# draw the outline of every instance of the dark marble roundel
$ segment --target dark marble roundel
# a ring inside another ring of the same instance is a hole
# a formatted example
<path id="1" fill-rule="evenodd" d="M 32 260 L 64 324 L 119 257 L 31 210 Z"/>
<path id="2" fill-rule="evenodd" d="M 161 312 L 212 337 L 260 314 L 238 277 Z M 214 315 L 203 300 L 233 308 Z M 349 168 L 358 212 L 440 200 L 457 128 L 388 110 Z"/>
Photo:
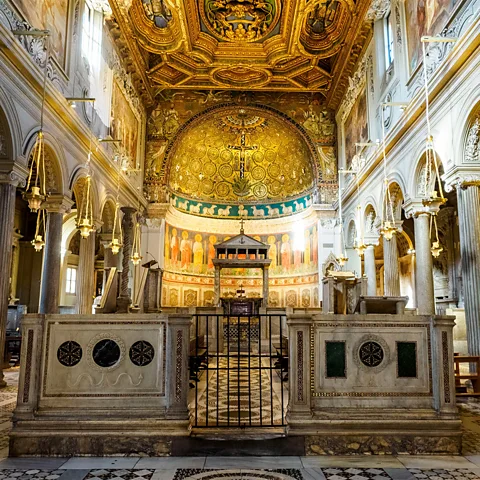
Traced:
<path id="1" fill-rule="evenodd" d="M 362 344 L 359 350 L 360 359 L 363 364 L 368 367 L 376 367 L 381 364 L 384 358 L 384 351 L 382 347 L 379 343 L 373 341 L 369 341 Z"/>
<path id="2" fill-rule="evenodd" d="M 135 342 L 131 347 L 129 351 L 130 360 L 137 366 L 145 366 L 151 363 L 153 360 L 155 353 L 154 347 L 148 342 L 143 340 Z"/>
<path id="3" fill-rule="evenodd" d="M 68 367 L 72 367 L 78 364 L 82 357 L 82 348 L 77 342 L 73 341 L 66 341 L 59 346 L 57 352 L 57 358 L 60 363 L 64 366 Z"/>
<path id="4" fill-rule="evenodd" d="M 95 363 L 101 367 L 111 367 L 117 363 L 120 360 L 121 352 L 120 346 L 114 340 L 108 339 L 103 339 L 96 343 L 93 349 L 92 354 L 93 359 Z"/>

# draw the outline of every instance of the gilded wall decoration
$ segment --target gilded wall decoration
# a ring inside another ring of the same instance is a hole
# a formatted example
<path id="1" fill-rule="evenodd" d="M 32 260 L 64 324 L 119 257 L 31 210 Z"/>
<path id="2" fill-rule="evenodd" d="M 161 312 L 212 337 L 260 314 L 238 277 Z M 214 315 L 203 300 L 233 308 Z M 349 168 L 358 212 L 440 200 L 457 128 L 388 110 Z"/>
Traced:
<path id="1" fill-rule="evenodd" d="M 197 301 L 198 293 L 196 290 L 188 289 L 184 291 L 184 305 L 187 306 L 195 306 L 197 305 Z"/>
<path id="2" fill-rule="evenodd" d="M 165 28 L 172 19 L 172 14 L 169 8 L 164 0 L 141 0 L 146 14 L 149 19 L 154 22 L 155 26 L 159 28 Z"/>
<path id="3" fill-rule="evenodd" d="M 276 26 L 280 17 L 281 7 L 281 2 L 278 0 L 245 0 L 243 3 L 235 0 L 199 0 L 201 18 L 208 31 L 214 35 L 219 41 L 236 42 L 251 42 L 260 40 L 268 36 Z"/>
<path id="4" fill-rule="evenodd" d="M 311 155 L 320 180 L 319 193 L 321 203 L 330 203 L 336 199 L 336 134 L 334 112 L 326 107 L 319 93 L 303 93 L 285 92 L 280 94 L 267 92 L 240 92 L 210 91 L 206 92 L 165 90 L 161 93 L 158 102 L 149 115 L 147 125 L 147 148 L 145 162 L 145 189 L 150 201 L 158 201 L 165 196 L 160 190 L 165 180 L 167 160 L 172 144 L 177 141 L 176 137 L 182 135 L 189 125 L 201 120 L 199 116 L 206 112 L 215 112 L 215 107 L 220 107 L 227 102 L 232 105 L 238 105 L 239 109 L 248 106 L 262 106 L 262 114 L 257 116 L 269 119 L 264 115 L 265 110 L 270 110 L 281 121 L 288 120 L 296 123 L 296 127 L 315 153 Z M 247 159 L 254 152 L 245 152 Z M 334 189 L 330 192 L 328 183 Z M 250 140 L 247 132 L 246 141 Z M 257 174 L 261 171 L 257 169 Z"/>
<path id="5" fill-rule="evenodd" d="M 166 271 L 187 274 L 206 275 L 214 277 L 214 267 L 213 260 L 215 253 L 214 245 L 230 238 L 235 234 L 216 235 L 205 232 L 194 232 L 167 224 L 165 232 L 164 267 Z M 270 272 L 271 277 L 290 275 L 302 275 L 316 273 L 318 269 L 318 234 L 317 229 L 315 225 L 304 228 L 302 231 L 294 230 L 287 232 L 253 237 L 258 240 L 269 245 L 269 258 L 271 259 Z M 261 270 L 255 269 L 235 268 L 237 269 L 224 269 L 221 275 L 244 277 L 261 277 Z"/>
<path id="6" fill-rule="evenodd" d="M 286 306 L 291 307 L 296 307 L 297 305 L 297 292 L 294 290 L 289 290 L 286 294 Z"/>
<path id="7" fill-rule="evenodd" d="M 139 122 L 123 92 L 121 90 L 117 82 L 114 82 L 113 88 L 111 112 L 110 134 L 112 138 L 121 140 L 121 147 L 127 156 L 131 168 L 136 168 L 137 151 L 138 147 Z"/>
<path id="8" fill-rule="evenodd" d="M 51 53 L 60 66 L 65 70 L 66 58 L 67 32 L 68 21 L 69 0 L 45 0 L 41 1 L 31 0 L 16 0 L 14 3 L 24 17 L 34 28 L 50 30 L 50 45 Z M 43 52 L 43 43 L 40 47 Z"/>
<path id="9" fill-rule="evenodd" d="M 250 107 L 225 107 L 203 117 L 179 134 L 169 154 L 169 170 L 168 181 L 171 190 L 187 197 L 213 201 L 236 202 L 240 197 L 246 201 L 284 199 L 297 196 L 312 189 L 316 173 L 311 151 L 308 145 L 294 127 L 266 110 Z"/>

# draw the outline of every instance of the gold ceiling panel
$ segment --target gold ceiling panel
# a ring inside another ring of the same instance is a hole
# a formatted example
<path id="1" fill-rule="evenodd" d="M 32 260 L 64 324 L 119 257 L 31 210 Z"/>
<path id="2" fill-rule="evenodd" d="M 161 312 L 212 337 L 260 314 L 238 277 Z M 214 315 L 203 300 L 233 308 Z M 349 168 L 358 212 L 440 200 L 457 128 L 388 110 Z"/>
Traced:
<path id="1" fill-rule="evenodd" d="M 163 88 L 202 89 L 249 89 L 323 92 L 327 97 L 338 98 L 339 92 L 333 92 L 337 83 L 343 87 L 345 83 L 342 77 L 348 74 L 356 57 L 355 53 L 365 41 L 364 26 L 364 19 L 370 0 L 247 0 L 110 0 L 115 4 L 122 4 L 123 8 L 113 10 L 120 12 L 128 11 L 127 18 L 116 19 L 120 26 L 127 24 L 133 31 L 139 48 L 148 53 L 146 74 L 152 85 L 157 84 Z"/>

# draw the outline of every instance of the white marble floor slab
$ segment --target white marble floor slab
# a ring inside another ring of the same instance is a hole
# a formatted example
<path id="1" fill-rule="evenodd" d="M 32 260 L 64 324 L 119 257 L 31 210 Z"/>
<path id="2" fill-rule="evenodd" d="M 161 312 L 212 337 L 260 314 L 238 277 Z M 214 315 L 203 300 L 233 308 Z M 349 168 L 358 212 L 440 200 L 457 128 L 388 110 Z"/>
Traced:
<path id="1" fill-rule="evenodd" d="M 322 468 L 335 467 L 363 467 L 367 468 L 371 467 L 384 468 L 406 468 L 395 456 L 313 456 L 300 457 L 304 467 Z"/>
<path id="2" fill-rule="evenodd" d="M 205 468 L 241 468 L 264 469 L 300 468 L 304 468 L 303 467 L 300 457 L 295 456 L 293 457 L 284 456 L 278 457 L 255 457 L 206 457 Z"/>
<path id="3" fill-rule="evenodd" d="M 135 466 L 135 469 L 149 468 L 153 468 L 162 470 L 166 469 L 189 468 L 204 468 L 206 457 L 147 457 L 145 458 L 141 458 Z"/>
<path id="4" fill-rule="evenodd" d="M 409 468 L 429 469 L 433 468 L 444 469 L 471 468 L 477 467 L 477 465 L 466 458 L 461 456 L 420 456 L 402 455 L 397 457 L 404 467 Z"/>
<path id="5" fill-rule="evenodd" d="M 7 458 L 0 461 L 0 469 L 28 469 L 33 468 L 41 470 L 53 470 L 58 469 L 69 459 L 65 458 Z"/>
<path id="6" fill-rule="evenodd" d="M 125 469 L 134 468 L 141 457 L 72 457 L 61 466 L 62 469 L 100 469 L 98 468 L 107 469 Z"/>

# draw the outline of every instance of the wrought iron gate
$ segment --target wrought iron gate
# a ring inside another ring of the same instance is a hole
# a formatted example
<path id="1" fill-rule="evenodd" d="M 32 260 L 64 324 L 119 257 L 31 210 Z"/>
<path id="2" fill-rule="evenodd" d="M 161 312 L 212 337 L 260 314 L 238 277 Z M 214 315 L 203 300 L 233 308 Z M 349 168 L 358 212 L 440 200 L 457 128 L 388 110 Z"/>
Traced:
<path id="1" fill-rule="evenodd" d="M 285 411 L 287 404 L 288 366 L 288 340 L 286 336 L 286 315 L 234 316 L 212 315 L 195 315 L 191 329 L 189 362 L 190 378 L 189 407 L 192 427 L 277 427 L 285 425 Z"/>

